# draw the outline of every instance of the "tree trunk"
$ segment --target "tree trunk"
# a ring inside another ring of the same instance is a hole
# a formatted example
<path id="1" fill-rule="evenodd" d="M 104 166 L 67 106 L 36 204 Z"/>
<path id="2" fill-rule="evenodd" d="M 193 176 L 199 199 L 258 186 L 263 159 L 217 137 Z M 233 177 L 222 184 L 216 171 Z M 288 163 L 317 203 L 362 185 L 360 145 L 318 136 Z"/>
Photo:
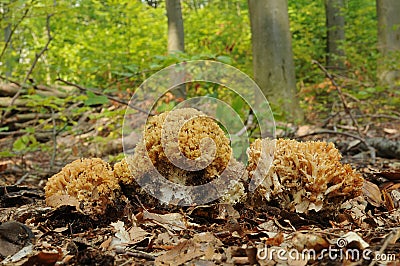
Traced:
<path id="1" fill-rule="evenodd" d="M 345 19 L 342 13 L 344 6 L 344 0 L 325 0 L 326 21 L 327 33 L 327 66 L 333 66 L 342 68 L 344 66 L 343 59 L 344 54 L 345 56 L 344 50 L 340 48 L 341 43 L 345 40 Z"/>
<path id="2" fill-rule="evenodd" d="M 296 90 L 295 73 L 292 48 L 291 43 L 291 37 L 289 29 L 289 24 L 287 0 L 248 0 L 251 26 L 254 76 L 255 80 L 272 106 L 280 106 L 287 117 L 292 120 L 303 120 L 303 114 L 296 96 Z"/>
<path id="3" fill-rule="evenodd" d="M 400 58 L 400 0 L 376 0 L 377 13 L 378 19 L 378 47 L 381 57 L 378 63 L 378 79 L 382 86 L 396 87 L 396 82 L 400 82 L 400 66 L 399 62 Z"/>
<path id="4" fill-rule="evenodd" d="M 184 52 L 184 30 L 182 14 L 180 0 L 166 0 L 166 5 L 168 21 L 168 53 L 171 54 L 178 51 Z M 186 87 L 184 84 L 175 87 L 172 91 L 176 98 L 182 100 L 186 98 Z M 185 80 L 184 79 L 184 71 L 177 70 L 171 73 L 171 82 L 173 83 Z"/>
<path id="5" fill-rule="evenodd" d="M 176 51 L 184 51 L 184 31 L 182 15 L 181 8 L 180 0 L 166 0 L 166 5 L 168 21 L 168 52 L 170 53 Z"/>

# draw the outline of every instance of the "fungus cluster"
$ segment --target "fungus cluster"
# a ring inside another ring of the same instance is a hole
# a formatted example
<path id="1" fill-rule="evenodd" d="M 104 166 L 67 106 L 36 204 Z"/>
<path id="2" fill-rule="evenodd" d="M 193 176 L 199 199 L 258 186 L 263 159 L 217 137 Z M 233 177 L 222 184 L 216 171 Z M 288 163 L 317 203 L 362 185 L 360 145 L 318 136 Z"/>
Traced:
<path id="1" fill-rule="evenodd" d="M 213 119 L 207 116 L 202 112 L 192 108 L 183 108 L 161 114 L 156 116 L 150 117 L 143 134 L 143 139 L 137 144 L 134 154 L 131 159 L 128 158 L 123 164 L 129 161 L 129 167 L 133 175 L 131 176 L 121 175 L 120 177 L 123 183 L 129 183 L 133 182 L 134 178 L 142 175 L 150 170 L 153 165 L 161 175 L 172 182 L 184 185 L 205 183 L 211 180 L 222 172 L 227 166 L 231 157 L 232 150 L 229 144 L 229 140 L 223 131 Z"/>
<path id="2" fill-rule="evenodd" d="M 283 208 L 300 213 L 306 213 L 311 210 L 315 210 L 317 212 L 321 210 L 327 210 L 331 207 L 336 206 L 347 199 L 356 197 L 360 194 L 363 182 L 362 176 L 353 170 L 350 165 L 340 163 L 341 156 L 338 150 L 334 147 L 333 143 L 319 142 L 300 142 L 293 140 L 277 139 L 279 140 L 258 139 L 248 148 L 249 163 L 247 168 L 249 173 L 249 177 L 263 180 L 257 190 L 268 201 L 275 201 Z M 264 163 L 271 159 L 273 154 L 272 164 Z"/>
<path id="3" fill-rule="evenodd" d="M 232 197 L 225 196 L 225 201 L 236 202 L 244 193 L 243 183 L 236 182 L 241 172 L 245 176 L 245 166 L 233 158 L 229 140 L 224 132 L 214 120 L 202 112 L 192 108 L 183 108 L 160 114 L 149 118 L 144 131 L 142 140 L 136 145 L 134 154 L 125 158 L 114 166 L 114 170 L 121 183 L 125 185 L 130 185 L 140 180 L 146 179 L 146 183 L 153 177 L 158 174 L 174 183 L 187 186 L 194 186 L 208 183 L 218 177 L 226 170 L 225 175 L 236 181 L 227 183 Z M 168 191 L 161 192 L 165 188 L 162 183 L 158 184 L 152 183 L 152 187 L 160 191 L 153 194 L 168 193 Z"/>
<path id="4" fill-rule="evenodd" d="M 45 188 L 46 201 L 49 206 L 56 207 L 59 203 L 55 198 L 63 199 L 63 196 L 69 196 L 69 199 L 80 203 L 80 208 L 86 213 L 103 214 L 108 205 L 112 205 L 115 201 L 120 189 L 117 178 L 115 176 L 112 167 L 106 162 L 99 158 L 87 158 L 76 160 L 67 165 L 58 173 L 52 176 L 47 182 Z"/>
<path id="5" fill-rule="evenodd" d="M 80 203 L 86 213 L 102 214 L 107 206 L 115 203 L 116 197 L 122 193 L 120 185 L 125 188 L 131 186 L 133 194 L 143 192 L 137 184 L 153 182 L 154 175 L 159 175 L 176 184 L 187 186 L 196 186 L 208 183 L 221 176 L 225 178 L 224 188 L 215 186 L 216 191 L 226 190 L 219 201 L 236 204 L 246 196 L 245 189 L 248 179 L 262 181 L 256 191 L 256 195 L 260 195 L 268 201 L 273 201 L 285 209 L 305 214 L 311 210 L 326 210 L 360 194 L 364 179 L 348 165 L 340 163 L 341 155 L 332 143 L 320 142 L 300 142 L 293 140 L 280 140 L 256 139 L 247 150 L 248 158 L 247 167 L 234 159 L 230 143 L 224 132 L 214 120 L 198 110 L 191 108 L 182 108 L 150 117 L 143 133 L 143 137 L 136 146 L 134 154 L 126 157 L 112 167 L 100 159 L 79 159 L 67 165 L 58 173 L 49 179 L 45 188 L 46 200 L 49 205 L 55 207 L 52 198 L 67 195 Z M 158 193 L 167 193 L 163 180 L 156 184 Z M 172 203 L 179 203 L 172 198 L 164 201 Z M 204 194 L 213 193 L 209 191 L 200 191 Z M 182 195 L 181 199 L 188 195 Z"/>

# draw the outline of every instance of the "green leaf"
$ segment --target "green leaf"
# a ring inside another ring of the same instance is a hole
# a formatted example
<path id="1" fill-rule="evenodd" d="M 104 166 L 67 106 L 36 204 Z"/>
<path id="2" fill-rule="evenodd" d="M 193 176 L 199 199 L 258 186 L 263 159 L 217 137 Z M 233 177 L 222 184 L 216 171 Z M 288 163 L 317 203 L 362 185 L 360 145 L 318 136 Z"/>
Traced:
<path id="1" fill-rule="evenodd" d="M 33 134 L 35 133 L 35 128 L 33 127 L 26 127 L 24 130 L 25 132 Z"/>
<path id="2" fill-rule="evenodd" d="M 118 76 L 127 77 L 131 77 L 132 75 L 132 73 L 130 72 L 124 72 L 116 71 L 112 71 L 111 73 Z"/>
<path id="3" fill-rule="evenodd" d="M 222 56 L 217 56 L 216 59 L 217 61 L 227 64 L 232 64 L 233 62 L 232 58 L 228 56 L 226 56 L 220 55 Z"/>
<path id="4" fill-rule="evenodd" d="M 0 151 L 0 158 L 11 157 L 15 156 L 17 155 L 13 153 L 10 151 L 6 150 L 4 151 Z"/>
<path id="5" fill-rule="evenodd" d="M 24 135 L 16 140 L 13 144 L 13 150 L 18 152 L 19 151 L 25 150 L 29 141 L 29 139 L 27 135 Z"/>
<path id="6" fill-rule="evenodd" d="M 131 72 L 131 74 L 134 73 L 138 72 L 139 68 L 137 65 L 133 64 L 129 65 L 125 65 L 124 68 L 125 68 Z"/>
<path id="7" fill-rule="evenodd" d="M 84 104 L 88 106 L 101 104 L 105 104 L 109 102 L 109 101 L 107 97 L 103 95 L 97 95 L 94 93 L 90 91 L 87 91 L 87 96 L 88 96 L 87 100 L 84 101 Z"/>

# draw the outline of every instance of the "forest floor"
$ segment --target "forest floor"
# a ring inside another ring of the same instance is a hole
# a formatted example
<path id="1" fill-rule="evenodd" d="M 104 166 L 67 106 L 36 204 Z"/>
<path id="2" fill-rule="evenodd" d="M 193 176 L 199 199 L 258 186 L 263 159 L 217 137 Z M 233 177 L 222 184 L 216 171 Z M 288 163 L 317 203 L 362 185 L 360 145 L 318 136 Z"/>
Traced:
<path id="1" fill-rule="evenodd" d="M 183 208 L 152 206 L 138 198 L 125 202 L 103 217 L 85 215 L 73 206 L 61 206 L 56 209 L 46 206 L 44 192 L 45 181 L 67 163 L 80 157 L 90 157 L 90 147 L 85 147 L 77 136 L 65 134 L 58 142 L 69 143 L 70 151 L 59 150 L 55 162 L 50 166 L 52 153 L 37 151 L 6 159 L 0 159 L 0 222 L 0 258 L 3 264 L 14 265 L 123 265 L 400 265 L 400 158 L 394 158 L 383 151 L 372 156 L 360 141 L 348 135 L 336 134 L 328 127 L 318 127 L 314 125 L 303 125 L 289 137 L 301 140 L 322 140 L 334 142 L 343 155 L 343 161 L 359 171 L 365 179 L 363 195 L 344 203 L 341 208 L 331 213 L 317 213 L 301 214 L 289 212 L 273 206 L 254 207 L 246 203 L 236 205 L 216 204 Z M 378 119 L 365 128 L 365 140 L 374 139 L 395 145 L 400 142 L 400 120 Z M 7 146 L 13 138 L 6 136 L 0 139 L 0 145 Z M 315 254 L 301 256 L 304 249 L 314 250 Z M 108 158 L 101 150 L 96 150 L 96 156 Z M 286 132 L 277 132 L 283 136 Z M 5 223 L 15 221 L 21 223 Z"/>

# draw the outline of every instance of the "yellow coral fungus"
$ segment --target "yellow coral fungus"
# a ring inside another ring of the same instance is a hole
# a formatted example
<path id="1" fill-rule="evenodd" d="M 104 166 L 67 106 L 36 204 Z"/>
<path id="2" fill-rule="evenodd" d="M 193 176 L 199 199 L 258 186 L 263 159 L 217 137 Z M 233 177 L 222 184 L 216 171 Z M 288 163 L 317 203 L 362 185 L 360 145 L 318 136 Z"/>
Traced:
<path id="1" fill-rule="evenodd" d="M 300 213 L 306 213 L 310 210 L 320 211 L 322 209 L 328 209 L 336 204 L 357 196 L 361 193 L 363 179 L 361 175 L 353 170 L 349 165 L 340 163 L 341 156 L 338 150 L 334 147 L 333 143 L 319 142 L 300 142 L 293 140 L 288 140 L 280 139 L 276 141 L 273 162 L 268 170 L 269 164 L 265 163 L 268 153 L 272 153 L 274 145 L 270 145 L 276 140 L 258 139 L 248 148 L 249 163 L 247 168 L 249 172 L 249 177 L 263 180 L 261 184 L 258 188 L 258 192 L 265 197 L 268 201 L 275 200 L 282 207 L 289 210 L 295 210 Z M 265 151 L 263 154 L 261 150 Z"/>
<path id="2" fill-rule="evenodd" d="M 81 204 L 82 210 L 86 213 L 103 214 L 108 204 L 112 204 L 115 199 L 115 192 L 119 191 L 120 187 L 112 169 L 110 165 L 99 158 L 94 158 L 90 159 L 79 159 L 68 164 L 58 173 L 52 176 L 47 182 L 45 187 L 46 203 L 54 208 L 55 202 L 52 198 L 59 196 L 67 195 Z"/>
<path id="3" fill-rule="evenodd" d="M 230 143 L 224 132 L 212 118 L 207 116 L 202 112 L 192 108 L 182 108 L 151 117 L 146 125 L 142 140 L 136 145 L 134 154 L 125 158 L 114 166 L 115 174 L 122 184 L 127 185 L 139 184 L 146 192 L 163 202 L 186 205 L 210 202 L 222 196 L 222 202 L 236 203 L 245 195 L 243 181 L 248 177 L 244 165 L 234 159 Z M 137 186 L 130 190 L 138 191 Z M 165 182 L 166 179 L 172 183 Z"/>
<path id="4" fill-rule="evenodd" d="M 131 184 L 135 177 L 139 177 L 152 169 L 153 164 L 161 175 L 173 182 L 184 185 L 194 185 L 208 182 L 225 170 L 231 158 L 232 152 L 229 142 L 223 131 L 213 119 L 207 116 L 202 112 L 192 108 L 181 108 L 149 118 L 142 141 L 137 144 L 134 155 L 123 162 L 117 168 L 122 167 L 129 168 L 131 172 L 131 177 L 122 174 L 116 174 L 124 184 Z"/>

